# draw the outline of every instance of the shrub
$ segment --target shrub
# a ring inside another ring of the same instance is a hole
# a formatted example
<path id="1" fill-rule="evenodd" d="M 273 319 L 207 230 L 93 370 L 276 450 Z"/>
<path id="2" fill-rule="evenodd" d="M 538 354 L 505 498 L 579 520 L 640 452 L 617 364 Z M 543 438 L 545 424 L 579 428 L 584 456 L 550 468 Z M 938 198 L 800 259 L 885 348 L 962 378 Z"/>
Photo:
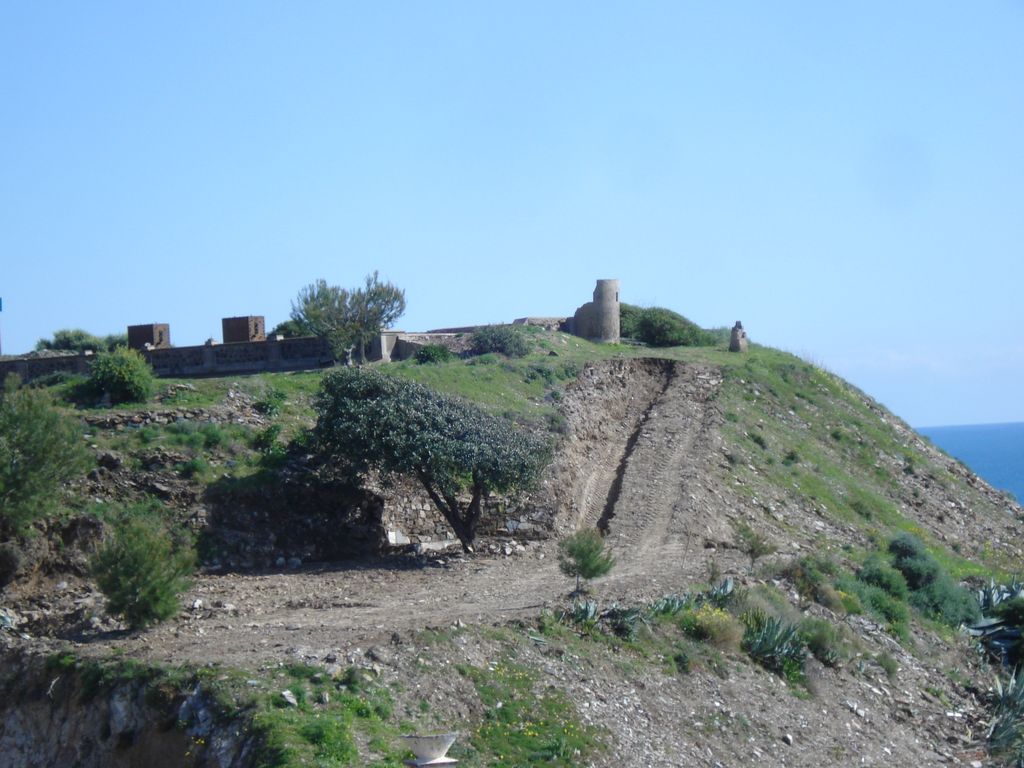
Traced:
<path id="1" fill-rule="evenodd" d="M 271 388 L 265 392 L 261 398 L 254 405 L 255 409 L 263 415 L 272 416 L 278 415 L 287 398 L 286 393 L 279 389 L 275 388 Z"/>
<path id="2" fill-rule="evenodd" d="M 517 328 L 507 325 L 490 325 L 478 328 L 472 335 L 471 344 L 471 350 L 474 355 L 480 355 L 490 353 L 498 353 L 511 357 L 523 357 L 530 352 L 531 346 L 524 334 Z"/>
<path id="3" fill-rule="evenodd" d="M 1024 627 L 1024 596 L 1017 596 L 1000 602 L 996 606 L 993 611 L 994 616 L 1002 619 L 1008 624 L 1015 627 Z"/>
<path id="4" fill-rule="evenodd" d="M 420 364 L 430 364 L 447 362 L 453 359 L 454 355 L 448 347 L 438 344 L 429 344 L 418 349 L 415 355 L 416 362 Z"/>
<path id="5" fill-rule="evenodd" d="M 579 594 L 581 578 L 587 581 L 607 574 L 614 564 L 614 557 L 607 550 L 603 539 L 597 531 L 592 529 L 585 529 L 576 532 L 559 543 L 559 567 L 565 575 L 576 578 L 575 592 Z"/>
<path id="6" fill-rule="evenodd" d="M 981 618 L 981 612 L 972 594 L 958 584 L 947 574 L 943 572 L 939 578 L 911 595 L 911 603 L 927 615 L 951 626 L 974 623 Z"/>
<path id="7" fill-rule="evenodd" d="M 107 611 L 123 618 L 131 628 L 142 628 L 169 618 L 179 610 L 178 594 L 186 589 L 195 564 L 195 554 L 191 547 L 175 543 L 164 527 L 154 518 L 147 514 L 132 514 L 130 510 L 115 522 L 112 536 L 90 561 L 90 571 L 107 600 Z"/>
<path id="8" fill-rule="evenodd" d="M 719 648 L 733 650 L 738 649 L 743 632 L 741 625 L 731 614 L 724 610 L 709 604 L 705 604 L 696 609 L 684 611 L 681 615 L 679 621 L 679 626 L 686 634 L 695 639 L 708 642 Z"/>
<path id="9" fill-rule="evenodd" d="M 909 609 L 905 602 L 891 595 L 879 587 L 868 584 L 850 575 L 845 575 L 836 580 L 836 584 L 849 613 L 858 613 L 857 604 L 887 624 L 890 631 L 899 638 L 907 637 L 907 623 L 909 619 Z"/>
<path id="10" fill-rule="evenodd" d="M 977 621 L 982 615 L 977 601 L 973 595 L 954 581 L 941 565 L 928 551 L 921 540 L 906 532 L 893 539 L 889 545 L 889 551 L 893 555 L 895 567 L 902 573 L 911 592 L 910 601 L 916 608 L 931 617 L 952 626 Z"/>
<path id="11" fill-rule="evenodd" d="M 61 484 L 84 472 L 91 462 L 82 440 L 78 423 L 62 414 L 45 391 L 21 388 L 18 376 L 7 376 L 0 391 L 0 537 L 21 532 L 33 521 L 52 511 Z"/>
<path id="12" fill-rule="evenodd" d="M 777 546 L 763 535 L 755 531 L 747 524 L 743 523 L 736 528 L 737 548 L 749 558 L 752 571 L 757 559 L 777 552 Z"/>
<path id="13" fill-rule="evenodd" d="M 278 442 L 278 438 L 281 432 L 281 426 L 277 424 L 273 424 L 256 433 L 253 439 L 253 447 L 259 452 L 265 456 L 269 456 L 283 452 L 283 446 Z"/>
<path id="14" fill-rule="evenodd" d="M 108 394 L 112 403 L 133 402 L 145 402 L 152 395 L 155 385 L 154 375 L 149 365 L 139 352 L 125 347 L 119 347 L 113 351 L 99 354 L 90 367 L 89 385 L 97 392 Z"/>
<path id="15" fill-rule="evenodd" d="M 908 583 L 901 572 L 884 561 L 881 557 L 874 555 L 867 560 L 864 565 L 857 573 L 857 578 L 864 583 L 878 587 L 893 597 L 905 601 L 909 595 Z"/>
<path id="16" fill-rule="evenodd" d="M 800 637 L 814 657 L 827 666 L 834 667 L 842 660 L 845 652 L 844 645 L 838 631 L 832 623 L 824 619 L 807 617 L 801 621 L 798 629 Z"/>
<path id="17" fill-rule="evenodd" d="M 705 331 L 681 315 L 670 310 L 662 308 L 648 308 L 642 310 L 636 323 L 635 338 L 651 346 L 661 347 L 676 346 L 713 346 L 716 342 L 715 336 Z"/>
<path id="18" fill-rule="evenodd" d="M 637 306 L 625 303 L 620 303 L 620 337 L 630 339 L 639 339 L 639 324 L 641 316 L 645 310 Z"/>
<path id="19" fill-rule="evenodd" d="M 778 574 L 791 580 L 803 601 L 816 601 L 832 610 L 839 610 L 841 606 L 839 597 L 829 582 L 830 577 L 834 576 L 838 571 L 837 565 L 831 559 L 811 555 L 788 561 L 780 570 Z"/>

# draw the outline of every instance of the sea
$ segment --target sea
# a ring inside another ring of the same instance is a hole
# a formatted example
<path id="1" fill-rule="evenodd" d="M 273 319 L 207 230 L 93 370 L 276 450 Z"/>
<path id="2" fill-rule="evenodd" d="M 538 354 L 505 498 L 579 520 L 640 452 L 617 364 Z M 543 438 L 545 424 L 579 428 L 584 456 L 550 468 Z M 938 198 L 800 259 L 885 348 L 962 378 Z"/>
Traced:
<path id="1" fill-rule="evenodd" d="M 947 453 L 960 460 L 995 488 L 1010 492 L 1020 503 L 1024 503 L 1024 423 L 1003 423 L 999 424 L 950 426 L 918 428 L 917 431 L 928 438 Z"/>

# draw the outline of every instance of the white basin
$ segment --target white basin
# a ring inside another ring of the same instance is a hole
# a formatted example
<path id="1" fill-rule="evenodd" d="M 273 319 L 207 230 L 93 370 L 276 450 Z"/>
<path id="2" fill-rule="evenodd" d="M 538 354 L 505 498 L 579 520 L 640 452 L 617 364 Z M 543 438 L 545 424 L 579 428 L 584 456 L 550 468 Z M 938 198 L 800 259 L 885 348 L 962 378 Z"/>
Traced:
<path id="1" fill-rule="evenodd" d="M 457 738 L 458 732 L 432 735 L 406 735 L 401 737 L 416 757 L 418 763 L 426 763 L 444 758 L 448 750 Z"/>

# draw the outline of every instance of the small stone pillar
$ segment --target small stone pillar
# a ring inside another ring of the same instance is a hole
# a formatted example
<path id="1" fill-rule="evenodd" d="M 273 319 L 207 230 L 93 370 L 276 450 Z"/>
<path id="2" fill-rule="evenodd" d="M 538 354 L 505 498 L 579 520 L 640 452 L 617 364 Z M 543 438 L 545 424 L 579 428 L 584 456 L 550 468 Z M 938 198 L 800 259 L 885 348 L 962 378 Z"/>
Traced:
<path id="1" fill-rule="evenodd" d="M 731 331 L 729 347 L 729 352 L 746 352 L 748 347 L 747 335 L 742 325 L 741 321 L 737 321 Z"/>

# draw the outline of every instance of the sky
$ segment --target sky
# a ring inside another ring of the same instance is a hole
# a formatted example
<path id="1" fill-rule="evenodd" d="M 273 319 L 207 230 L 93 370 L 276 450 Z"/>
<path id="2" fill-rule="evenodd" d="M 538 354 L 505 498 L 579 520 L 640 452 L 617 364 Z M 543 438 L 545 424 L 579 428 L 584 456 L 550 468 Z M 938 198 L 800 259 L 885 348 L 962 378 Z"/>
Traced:
<path id="1" fill-rule="evenodd" d="M 372 270 L 405 289 L 409 309 L 397 326 L 410 331 L 571 313 L 591 296 L 596 278 L 619 278 L 624 302 L 669 307 L 710 328 L 742 321 L 753 341 L 792 351 L 845 377 L 916 426 L 1024 421 L 1024 342 L 1020 330 L 1024 256 L 1024 0 L 945 2 L 495 2 L 249 2 L 9 2 L 0 4 L 0 333 L 4 354 L 24 352 L 59 328 L 81 327 L 97 334 L 121 332 L 131 323 L 167 322 L 178 346 L 219 339 L 221 317 L 261 313 L 269 328 L 287 317 L 298 290 L 317 279 L 354 287 Z"/>

